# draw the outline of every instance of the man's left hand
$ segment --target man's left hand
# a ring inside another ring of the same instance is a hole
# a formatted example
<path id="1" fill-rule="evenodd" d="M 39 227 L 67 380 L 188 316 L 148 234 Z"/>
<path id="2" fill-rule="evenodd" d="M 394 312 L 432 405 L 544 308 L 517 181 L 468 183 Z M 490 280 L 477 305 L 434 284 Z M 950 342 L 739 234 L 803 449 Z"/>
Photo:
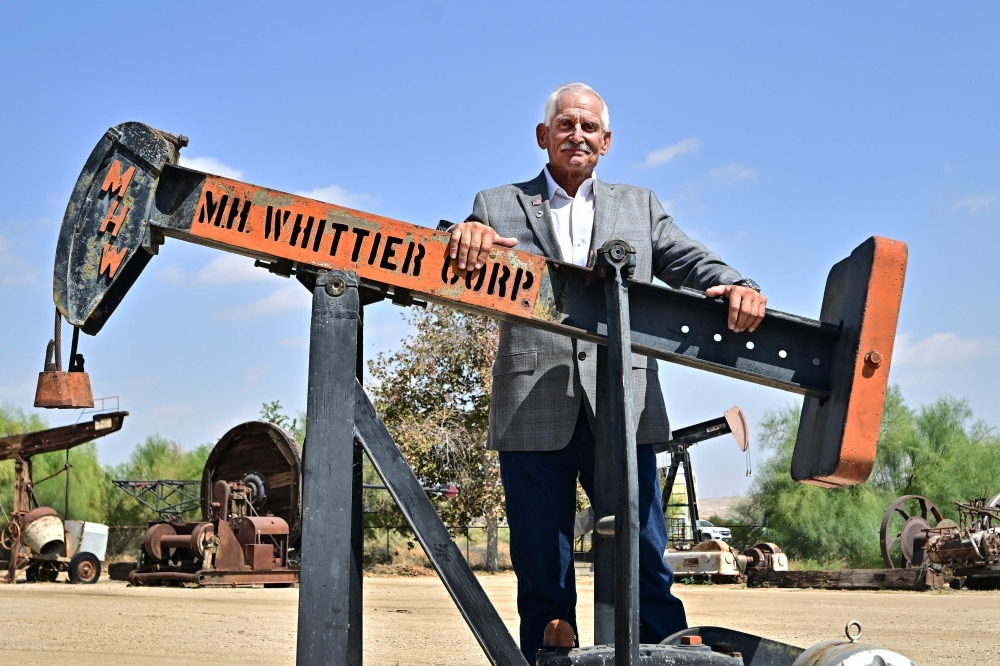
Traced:
<path id="1" fill-rule="evenodd" d="M 737 333 L 747 330 L 752 332 L 758 327 L 765 315 L 767 298 L 750 287 L 731 285 L 716 285 L 705 291 L 706 295 L 711 298 L 722 297 L 729 299 L 728 328 Z"/>

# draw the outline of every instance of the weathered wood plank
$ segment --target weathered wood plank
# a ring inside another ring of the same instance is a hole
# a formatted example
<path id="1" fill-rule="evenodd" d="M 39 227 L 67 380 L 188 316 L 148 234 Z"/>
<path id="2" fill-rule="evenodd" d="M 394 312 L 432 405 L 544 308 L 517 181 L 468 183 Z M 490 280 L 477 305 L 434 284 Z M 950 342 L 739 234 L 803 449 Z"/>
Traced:
<path id="1" fill-rule="evenodd" d="M 946 583 L 941 576 L 925 569 L 855 569 L 844 570 L 785 571 L 781 572 L 769 571 L 751 573 L 748 580 L 748 587 L 813 588 L 848 590 L 908 590 L 919 591 L 943 587 Z"/>

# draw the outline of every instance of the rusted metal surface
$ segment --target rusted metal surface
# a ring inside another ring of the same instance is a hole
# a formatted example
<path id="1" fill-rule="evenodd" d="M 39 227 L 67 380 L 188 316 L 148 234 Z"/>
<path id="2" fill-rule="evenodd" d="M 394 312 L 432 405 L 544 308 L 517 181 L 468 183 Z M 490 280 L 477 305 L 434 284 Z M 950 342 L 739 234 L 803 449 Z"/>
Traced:
<path id="1" fill-rule="evenodd" d="M 44 371 L 39 373 L 34 402 L 34 406 L 40 408 L 74 409 L 79 408 L 94 408 L 94 401 L 88 374 L 84 372 Z"/>
<path id="2" fill-rule="evenodd" d="M 34 407 L 63 409 L 74 408 L 93 408 L 94 402 L 89 377 L 83 370 L 84 364 L 83 356 L 78 353 L 79 328 L 74 328 L 70 358 L 69 373 L 62 370 L 61 347 L 62 315 L 56 308 L 54 322 L 54 337 L 47 343 L 44 367 L 38 378 L 34 403 Z"/>
<path id="3" fill-rule="evenodd" d="M 20 539 L 22 544 L 44 557 L 54 557 L 65 553 L 66 544 L 62 520 L 54 509 L 42 506 L 17 517 L 20 530 Z"/>
<path id="4" fill-rule="evenodd" d="M 96 415 L 91 421 L 34 432 L 11 436 L 0 439 L 0 460 L 6 460 L 18 457 L 25 458 L 44 453 L 69 449 L 118 431 L 122 428 L 124 419 L 128 414 L 127 410 Z"/>
<path id="5" fill-rule="evenodd" d="M 206 462 L 201 482 L 201 491 L 203 519 L 207 520 L 210 514 L 211 490 L 216 482 L 238 480 L 243 482 L 250 477 L 250 488 L 263 488 L 263 493 L 255 491 L 250 501 L 258 512 L 266 512 L 287 522 L 292 547 L 296 545 L 299 537 L 301 521 L 301 497 L 302 452 L 299 443 L 287 432 L 273 424 L 254 421 L 238 425 L 226 432 L 212 450 Z"/>
<path id="6" fill-rule="evenodd" d="M 926 497 L 915 495 L 907 495 L 898 498 L 890 505 L 884 514 L 880 529 L 880 548 L 883 560 L 887 568 L 908 568 L 914 566 L 920 567 L 924 562 L 924 549 L 927 539 L 927 530 L 941 523 L 943 519 L 941 511 Z M 894 535 L 890 535 L 890 525 L 894 516 L 899 516 L 903 522 L 899 532 Z M 900 559 L 897 563 L 893 561 L 892 550 L 898 543 L 900 550 Z"/>
<path id="7" fill-rule="evenodd" d="M 1000 509 L 998 497 L 988 501 L 985 497 L 956 503 L 960 517 L 960 523 L 942 519 L 942 514 L 928 499 L 918 496 L 903 496 L 893 502 L 884 515 L 880 532 L 880 542 L 884 561 L 890 567 L 896 566 L 890 549 L 898 543 L 901 551 L 899 567 L 922 567 L 937 575 L 949 578 L 965 579 L 967 585 L 988 586 L 1000 586 Z M 899 515 L 904 521 L 898 533 L 892 537 L 890 526 L 893 517 Z M 918 505 L 918 511 L 912 511 L 906 507 L 907 503 Z"/>
<path id="8" fill-rule="evenodd" d="M 202 481 L 204 519 L 198 522 L 164 521 L 151 522 L 144 536 L 141 556 L 136 569 L 127 576 L 131 584 L 188 583 L 202 585 L 240 585 L 261 583 L 288 584 L 298 582 L 299 572 L 289 563 L 290 525 L 284 518 L 265 512 L 273 499 L 277 508 L 285 507 L 283 495 L 274 492 L 273 487 L 288 488 L 300 471 L 298 446 L 286 432 L 269 424 L 253 422 L 232 428 L 218 443 L 206 463 Z M 240 480 L 225 481 L 216 477 L 228 471 L 241 473 Z M 255 471 L 246 473 L 242 464 L 251 465 Z M 298 505 L 291 514 L 298 516 Z M 298 501 L 298 495 L 288 495 Z"/>

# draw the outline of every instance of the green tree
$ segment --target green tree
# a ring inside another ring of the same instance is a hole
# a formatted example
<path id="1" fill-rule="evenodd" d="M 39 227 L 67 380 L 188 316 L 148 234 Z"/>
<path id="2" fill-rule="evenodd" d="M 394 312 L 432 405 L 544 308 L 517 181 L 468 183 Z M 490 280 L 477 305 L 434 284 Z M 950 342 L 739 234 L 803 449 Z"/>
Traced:
<path id="1" fill-rule="evenodd" d="M 493 361 L 496 353 L 498 330 L 495 320 L 433 305 L 424 310 L 414 309 L 409 320 L 416 330 L 393 354 L 380 354 L 368 364 L 374 381 L 369 387 L 378 412 L 420 481 L 426 485 L 453 483 L 460 488 L 458 495 L 450 500 L 434 499 L 444 521 L 454 525 L 466 525 L 477 519 L 484 519 L 487 531 L 487 568 L 494 572 L 497 567 L 497 528 L 504 515 L 503 496 L 496 453 L 486 449 Z"/>
<path id="2" fill-rule="evenodd" d="M 913 411 L 906 404 L 897 385 L 887 391 L 875 465 L 868 483 L 830 490 L 793 482 L 789 474 L 799 418 L 799 407 L 789 407 L 766 414 L 758 429 L 759 447 L 770 455 L 760 467 L 746 501 L 740 508 L 742 522 L 767 525 L 768 539 L 776 542 L 793 557 L 812 560 L 826 566 L 883 567 L 879 546 L 879 531 L 883 513 L 896 497 L 907 494 L 924 495 L 933 501 L 947 518 L 957 519 L 955 502 L 981 496 L 985 487 L 1000 492 L 1000 436 L 982 422 L 974 422 L 967 402 L 947 396 Z"/>
<path id="3" fill-rule="evenodd" d="M 260 420 L 277 426 L 285 430 L 291 434 L 301 446 L 305 443 L 306 417 L 305 413 L 300 411 L 297 418 L 293 418 L 283 414 L 281 402 L 276 400 L 269 403 L 262 403 L 262 407 L 260 413 Z"/>

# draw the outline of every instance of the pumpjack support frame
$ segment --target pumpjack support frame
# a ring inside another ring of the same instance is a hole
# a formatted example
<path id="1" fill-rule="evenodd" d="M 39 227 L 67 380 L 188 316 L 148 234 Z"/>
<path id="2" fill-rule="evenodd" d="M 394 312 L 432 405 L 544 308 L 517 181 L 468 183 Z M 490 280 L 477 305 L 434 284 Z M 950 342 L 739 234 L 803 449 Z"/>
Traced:
<path id="1" fill-rule="evenodd" d="M 167 236 L 253 257 L 274 273 L 296 276 L 313 291 L 308 403 L 309 433 L 305 456 L 298 664 L 361 663 L 360 490 L 361 449 L 366 450 L 492 663 L 524 665 L 524 659 L 357 383 L 363 292 L 405 303 L 418 294 L 422 299 L 600 344 L 597 368 L 613 380 L 598 388 L 598 440 L 613 460 L 613 478 L 601 477 L 594 485 L 614 489 L 614 502 L 595 497 L 595 513 L 615 516 L 617 538 L 613 544 L 596 543 L 595 638 L 607 643 L 613 614 L 616 666 L 638 664 L 634 441 L 627 354 L 638 353 L 807 396 L 791 471 L 795 479 L 826 486 L 859 483 L 871 472 L 906 265 L 905 244 L 873 236 L 832 269 L 819 322 L 771 310 L 755 333 L 733 334 L 726 329 L 727 304 L 704 294 L 629 281 L 627 242 L 609 241 L 594 271 L 510 249 L 495 248 L 483 269 L 466 273 L 451 265 L 447 233 L 176 166 L 186 139 L 134 122 L 109 128 L 87 160 L 67 206 L 56 251 L 54 293 L 57 308 L 71 324 L 91 335 L 98 333 Z M 612 560 L 618 563 L 611 601 L 607 575 Z"/>

